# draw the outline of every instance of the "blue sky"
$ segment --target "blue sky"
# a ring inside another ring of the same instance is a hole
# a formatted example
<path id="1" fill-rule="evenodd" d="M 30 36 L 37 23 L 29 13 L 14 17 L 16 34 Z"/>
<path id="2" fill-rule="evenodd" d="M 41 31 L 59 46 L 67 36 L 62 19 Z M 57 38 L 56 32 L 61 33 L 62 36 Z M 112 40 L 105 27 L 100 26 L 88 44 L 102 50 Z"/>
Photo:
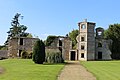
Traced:
<path id="1" fill-rule="evenodd" d="M 0 0 L 0 28 L 1 26 L 0 33 L 0 45 L 4 44 L 4 43 L 7 38 L 7 32 L 11 26 L 10 24 L 12 19 L 16 13 L 19 13 L 23 15 L 24 16 L 23 20 L 20 20 L 20 23 L 25 25 L 28 27 L 27 32 L 34 34 L 32 35 L 35 36 L 39 36 L 40 39 L 46 39 L 46 36 L 51 35 L 65 35 L 74 29 L 78 29 L 78 27 L 77 23 L 82 21 L 85 19 L 86 19 L 90 22 L 94 22 L 96 23 L 96 27 L 98 27 L 100 26 L 106 29 L 108 28 L 109 24 L 120 23 L 120 0 Z"/>

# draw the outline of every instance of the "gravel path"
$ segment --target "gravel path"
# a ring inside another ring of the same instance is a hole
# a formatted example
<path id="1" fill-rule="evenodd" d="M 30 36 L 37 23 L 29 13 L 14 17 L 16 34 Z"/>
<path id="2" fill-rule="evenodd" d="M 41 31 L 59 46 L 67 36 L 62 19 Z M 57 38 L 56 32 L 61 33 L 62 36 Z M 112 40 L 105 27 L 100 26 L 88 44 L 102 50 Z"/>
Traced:
<path id="1" fill-rule="evenodd" d="M 69 61 L 65 66 L 63 70 L 62 70 L 60 75 L 58 76 L 58 80 L 96 80 L 96 78 L 82 66 L 80 65 L 79 61 Z"/>

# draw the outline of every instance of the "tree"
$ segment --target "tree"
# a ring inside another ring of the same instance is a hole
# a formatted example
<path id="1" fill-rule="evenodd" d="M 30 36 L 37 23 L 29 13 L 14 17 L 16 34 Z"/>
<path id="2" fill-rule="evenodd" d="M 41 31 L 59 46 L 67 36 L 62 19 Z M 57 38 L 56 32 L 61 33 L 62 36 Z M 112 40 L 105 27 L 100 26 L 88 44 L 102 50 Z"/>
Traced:
<path id="1" fill-rule="evenodd" d="M 63 63 L 64 61 L 63 57 L 62 59 L 62 54 L 60 50 L 58 49 L 49 49 L 47 50 L 46 51 L 46 62 L 49 63 Z"/>
<path id="2" fill-rule="evenodd" d="M 46 46 L 50 46 L 53 41 L 54 41 L 57 36 L 50 36 L 52 35 L 48 36 L 45 42 L 46 44 Z"/>
<path id="3" fill-rule="evenodd" d="M 29 38 L 33 38 L 32 34 L 30 33 L 26 36 Z"/>
<path id="4" fill-rule="evenodd" d="M 107 39 L 112 39 L 113 43 L 112 44 L 111 50 L 112 54 L 111 57 L 114 59 L 120 59 L 120 24 L 112 24 L 114 25 L 109 25 L 109 27 L 104 33 L 104 37 Z"/>
<path id="5" fill-rule="evenodd" d="M 20 25 L 19 20 L 19 18 L 21 14 L 17 13 L 14 17 L 11 23 L 11 27 L 12 26 L 8 32 L 6 33 L 8 33 L 8 37 L 6 42 L 4 43 L 7 44 L 8 44 L 8 40 L 14 37 L 27 37 L 29 33 L 25 33 L 25 32 L 27 29 L 27 27 L 23 25 Z"/>
<path id="6" fill-rule="evenodd" d="M 38 42 L 37 40 L 34 46 L 33 53 L 33 61 L 38 64 L 42 64 L 45 60 L 45 46 L 42 40 L 38 40 Z"/>
<path id="7" fill-rule="evenodd" d="M 73 49 L 77 49 L 76 48 L 77 41 L 76 38 L 78 35 L 79 34 L 79 30 L 75 29 L 77 30 L 71 30 L 73 31 L 69 32 L 69 37 L 70 37 L 72 41 L 72 45 Z"/>

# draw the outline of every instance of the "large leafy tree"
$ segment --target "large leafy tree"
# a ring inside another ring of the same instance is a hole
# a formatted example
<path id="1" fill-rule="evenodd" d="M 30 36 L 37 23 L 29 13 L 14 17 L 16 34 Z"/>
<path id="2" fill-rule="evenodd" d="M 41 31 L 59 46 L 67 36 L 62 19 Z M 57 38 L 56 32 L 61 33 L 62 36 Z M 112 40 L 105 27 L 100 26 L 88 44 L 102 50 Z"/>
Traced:
<path id="1" fill-rule="evenodd" d="M 24 32 L 27 30 L 27 27 L 23 25 L 20 25 L 19 18 L 21 15 L 22 14 L 17 13 L 16 14 L 12 20 L 11 25 L 12 26 L 8 32 L 6 33 L 8 33 L 8 37 L 6 42 L 4 43 L 7 44 L 8 40 L 14 37 L 27 37 L 29 33 Z"/>
<path id="2" fill-rule="evenodd" d="M 77 30 L 72 30 L 71 33 L 70 31 L 68 36 L 70 37 L 72 41 L 72 45 L 73 49 L 76 49 L 77 40 L 76 39 L 77 35 L 78 37 L 79 31 L 79 30 L 75 29 Z"/>
<path id="3" fill-rule="evenodd" d="M 107 39 L 112 39 L 113 43 L 112 42 L 111 52 L 112 50 L 112 55 L 111 55 L 113 59 L 120 59 L 120 24 L 112 24 L 114 25 L 109 25 L 109 27 L 104 33 L 104 37 Z"/>
<path id="4" fill-rule="evenodd" d="M 33 53 L 33 61 L 38 64 L 42 64 L 45 60 L 45 46 L 42 40 L 38 40 L 38 42 L 37 40 L 34 46 Z"/>

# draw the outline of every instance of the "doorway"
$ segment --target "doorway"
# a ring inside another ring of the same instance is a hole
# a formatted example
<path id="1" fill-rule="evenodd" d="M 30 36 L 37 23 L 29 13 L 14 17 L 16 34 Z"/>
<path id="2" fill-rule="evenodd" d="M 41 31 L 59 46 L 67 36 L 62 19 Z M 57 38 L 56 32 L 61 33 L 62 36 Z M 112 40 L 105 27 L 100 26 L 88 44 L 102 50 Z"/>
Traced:
<path id="1" fill-rule="evenodd" d="M 102 59 L 102 52 L 98 52 L 98 59 Z"/>
<path id="2" fill-rule="evenodd" d="M 22 50 L 19 50 L 19 54 L 18 57 L 21 57 Z"/>
<path id="3" fill-rule="evenodd" d="M 71 51 L 71 60 L 75 60 L 76 54 L 76 52 L 75 51 Z"/>

